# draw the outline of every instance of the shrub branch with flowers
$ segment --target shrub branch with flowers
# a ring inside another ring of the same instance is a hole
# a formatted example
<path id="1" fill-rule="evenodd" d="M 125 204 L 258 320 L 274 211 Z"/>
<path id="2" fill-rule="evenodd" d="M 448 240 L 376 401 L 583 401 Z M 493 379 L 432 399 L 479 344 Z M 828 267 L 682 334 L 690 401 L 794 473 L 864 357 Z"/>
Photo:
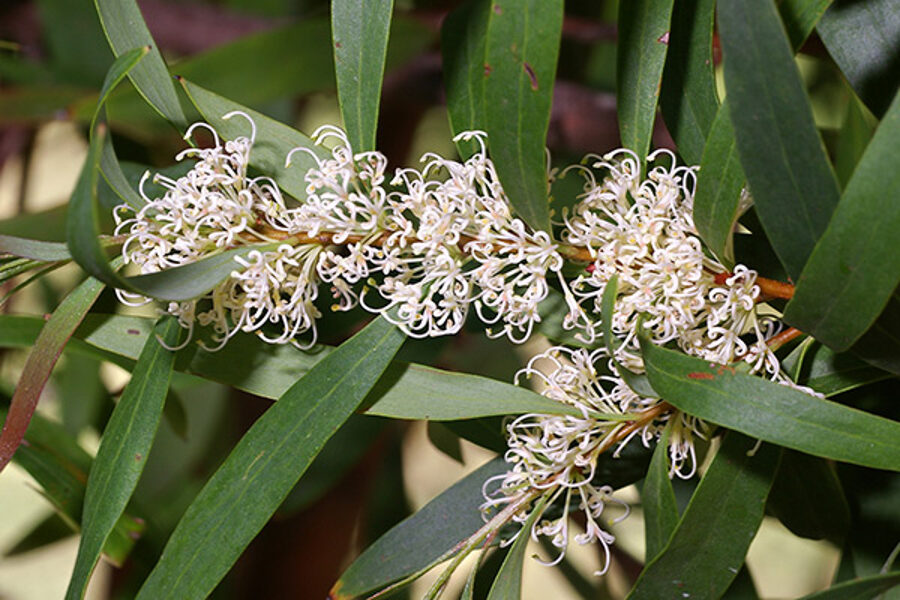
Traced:
<path id="1" fill-rule="evenodd" d="M 562 14 L 561 3 L 469 3 L 448 19 L 443 38 L 451 123 L 470 122 L 454 136 L 463 159 L 425 153 L 416 167 L 395 167 L 363 137 L 326 124 L 306 138 L 260 114 L 183 80 L 190 99 L 206 119 L 184 128 L 184 140 L 210 139 L 177 153 L 177 175 L 143 173 L 136 191 L 128 186 L 103 122 L 108 92 L 127 75 L 152 106 L 178 126 L 185 118 L 158 52 L 137 44 L 150 34 L 97 0 L 98 13 L 118 58 L 110 70 L 91 128 L 91 148 L 70 208 L 68 249 L 91 277 L 65 300 L 38 337 L 0 435 L 0 459 L 34 461 L 25 429 L 47 375 L 32 365 L 39 350 L 59 353 L 107 282 L 127 307 L 155 306 L 160 316 L 137 356 L 101 335 L 82 339 L 99 351 L 132 359 L 132 377 L 108 422 L 83 492 L 82 535 L 67 598 L 81 598 L 96 562 L 131 518 L 126 510 L 161 418 L 172 371 L 181 370 L 279 400 L 253 424 L 181 515 L 136 597 L 207 597 L 305 473 L 325 444 L 357 408 L 388 417 L 463 420 L 506 414 L 501 429 L 491 429 L 506 451 L 388 532 L 357 558 L 331 588 L 330 598 L 383 597 L 444 563 L 426 597 L 439 597 L 467 555 L 479 554 L 462 594 L 518 598 L 527 540 L 543 540 L 545 565 L 564 563 L 571 542 L 597 547 L 600 576 L 622 559 L 615 532 L 632 510 L 615 490 L 643 479 L 640 504 L 647 528 L 645 564 L 628 597 L 721 597 L 749 584 L 740 567 L 766 509 L 797 534 L 852 545 L 844 483 L 860 472 L 900 470 L 900 429 L 885 406 L 863 395 L 848 403 L 826 399 L 854 389 L 882 395 L 899 371 L 891 345 L 892 292 L 900 279 L 897 259 L 885 259 L 872 275 L 869 247 L 846 248 L 861 206 L 881 209 L 886 222 L 898 224 L 897 207 L 870 198 L 872 181 L 900 133 L 897 101 L 892 102 L 841 193 L 819 139 L 804 95 L 790 50 L 816 23 L 787 20 L 794 3 L 748 7 L 731 0 L 717 7 L 730 112 L 711 94 L 712 68 L 699 69 L 690 52 L 712 57 L 713 4 L 666 2 L 652 8 L 620 6 L 618 51 L 644 57 L 617 62 L 618 103 L 639 109 L 618 111 L 624 147 L 565 165 L 508 132 L 510 110 L 542 117 L 526 126 L 546 131 Z M 404 340 L 460 336 L 477 319 L 489 337 L 517 345 L 550 338 L 514 376 L 515 389 L 470 376 L 458 398 L 433 397 L 428 386 L 454 386 L 451 373 L 391 365 Z M 336 1 L 333 16 L 337 81 L 345 126 L 374 134 L 384 59 L 371 65 L 342 45 L 387 44 L 392 6 L 352 8 Z M 301 367 L 277 390 L 230 371 L 224 355 L 250 347 Z M 4 270 L 60 262 L 51 243 L 3 236 Z M 805 163 L 782 153 L 758 154 L 753 122 L 790 117 L 799 134 L 776 138 L 783 148 L 817 152 Z M 746 98 L 761 56 L 775 65 L 787 93 L 757 107 Z M 361 313 L 379 317 L 334 349 L 320 344 L 331 313 Z M 744 222 L 769 243 L 781 262 L 744 260 L 730 240 Z M 124 202 L 114 207 L 110 236 L 97 236 L 99 173 Z M 778 184 L 779 169 L 804 182 L 824 165 L 829 178 L 814 198 Z M 880 592 L 900 580 L 891 570 L 894 551 L 880 574 L 834 585 Z M 662 111 L 676 148 L 649 150 L 660 82 Z M 796 504 L 835 495 L 818 510 L 837 521 L 813 533 Z M 497 547 L 511 547 L 488 589 L 478 592 L 479 566 Z M 755 54 L 745 52 L 736 26 L 744 18 L 752 35 L 781 36 Z M 872 316 L 844 322 L 833 312 L 854 303 L 853 285 L 870 292 L 855 308 Z M 801 223 L 773 219 L 777 199 L 813 216 Z M 505 10 L 560 27 L 537 32 L 503 19 Z M 460 109 L 459 78 L 483 95 L 483 105 Z M 837 10 L 822 17 L 821 39 L 838 47 Z M 688 508 L 676 508 L 673 479 L 694 482 Z M 710 113 L 700 126 L 677 111 L 680 100 Z M 111 244 L 126 278 L 98 258 Z M 188 287 L 201 271 L 216 277 L 200 294 Z M 837 274 L 849 260 L 869 279 Z M 459 43 L 477 48 L 459 71 Z M 871 244 L 883 248 L 891 235 L 876 227 Z M 527 42 L 554 48 L 548 56 L 527 51 Z M 112 317 L 106 326 L 117 332 L 131 317 Z M 159 294 L 146 281 L 164 281 L 173 293 Z M 520 191 L 530 180 L 541 182 L 531 199 Z M 730 529 L 700 536 L 700 527 L 720 525 Z M 678 37 L 695 18 L 699 34 Z M 799 477 L 800 492 L 785 492 L 790 478 Z M 828 274 L 847 278 L 835 292 Z M 497 48 L 512 35 L 511 55 Z M 509 60 L 523 69 L 509 77 Z M 517 165 L 507 159 L 515 141 Z"/>

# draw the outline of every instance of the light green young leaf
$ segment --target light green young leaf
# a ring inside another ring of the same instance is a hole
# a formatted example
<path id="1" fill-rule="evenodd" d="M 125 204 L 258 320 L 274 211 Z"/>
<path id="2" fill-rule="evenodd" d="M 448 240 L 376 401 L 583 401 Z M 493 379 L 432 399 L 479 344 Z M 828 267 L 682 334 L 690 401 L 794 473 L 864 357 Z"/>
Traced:
<path id="1" fill-rule="evenodd" d="M 631 0 L 619 4 L 616 82 L 619 126 L 622 144 L 635 152 L 642 165 L 649 151 L 653 128 L 655 122 L 661 82 L 667 52 L 671 17 L 674 0 Z"/>
<path id="2" fill-rule="evenodd" d="M 332 0 L 332 32 L 339 102 L 346 132 L 351 146 L 355 152 L 366 152 L 375 150 L 379 106 L 393 6 L 393 0 L 379 0 L 367 2 L 360 0 Z"/>
<path id="3" fill-rule="evenodd" d="M 66 599 L 79 599 L 83 597 L 92 573 L 103 547 L 125 509 L 145 465 L 161 418 L 174 363 L 175 354 L 163 346 L 175 347 L 182 329 L 174 318 L 165 317 L 159 323 L 141 353 L 131 377 L 107 424 L 87 482 L 82 519 L 82 532 L 73 572 L 66 595 Z"/>
<path id="4" fill-rule="evenodd" d="M 183 599 L 204 598 L 210 593 L 281 503 L 329 438 L 353 412 L 381 375 L 405 339 L 401 332 L 380 316 L 359 333 L 320 361 L 255 422 L 191 504 L 170 538 L 159 561 L 137 595 L 139 599 L 174 597 Z"/>

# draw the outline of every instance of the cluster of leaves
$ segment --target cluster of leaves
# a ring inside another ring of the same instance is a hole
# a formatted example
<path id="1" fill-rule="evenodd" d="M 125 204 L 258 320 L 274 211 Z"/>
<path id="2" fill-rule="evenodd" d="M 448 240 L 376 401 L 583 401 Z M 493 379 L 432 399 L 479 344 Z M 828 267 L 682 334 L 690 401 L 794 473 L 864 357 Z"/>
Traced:
<path id="1" fill-rule="evenodd" d="M 32 348 L 18 384 L 10 395 L 0 446 L 0 466 L 12 459 L 29 471 L 65 522 L 82 533 L 67 597 L 80 599 L 101 553 L 122 564 L 146 526 L 132 559 L 142 565 L 132 583 L 138 598 L 209 596 L 275 512 L 309 505 L 358 461 L 368 445 L 389 427 L 353 414 L 446 422 L 454 435 L 503 452 L 500 416 L 567 410 L 528 390 L 475 374 L 458 374 L 400 360 L 434 351 L 427 343 L 405 348 L 403 334 L 381 317 L 339 345 L 308 354 L 238 335 L 222 352 L 210 353 L 193 345 L 173 353 L 182 332 L 173 320 L 119 316 L 103 299 L 106 284 L 166 300 L 189 299 L 205 293 L 234 269 L 233 252 L 150 276 L 122 277 L 106 257 L 103 219 L 112 203 L 142 204 L 133 184 L 143 167 L 118 160 L 109 130 L 147 142 L 161 135 L 145 105 L 181 131 L 198 114 L 228 140 L 246 132 L 221 116 L 238 109 L 250 114 L 259 129 L 251 165 L 300 202 L 305 197 L 304 165 L 285 170 L 282 160 L 293 147 L 313 147 L 306 135 L 246 105 L 285 112 L 275 100 L 335 85 L 347 134 L 356 151 L 374 150 L 385 65 L 401 63 L 432 42 L 429 30 L 395 13 L 393 2 L 332 2 L 330 21 L 313 19 L 254 35 L 181 62 L 175 84 L 134 0 L 95 0 L 97 16 L 116 60 L 96 81 L 100 99 L 63 86 L 73 78 L 64 19 L 79 11 L 64 2 L 39 2 L 54 37 L 55 69 L 40 68 L 12 55 L 0 63 L 24 85 L 0 98 L 0 113 L 38 119 L 52 97 L 88 124 L 90 148 L 61 231 L 66 243 L 31 239 L 27 218 L 0 222 L 0 281 L 34 270 L 33 280 L 71 259 L 90 275 L 43 318 L 0 314 L 0 346 Z M 719 426 L 727 434 L 685 507 L 679 510 L 663 452 L 606 460 L 597 471 L 618 488 L 643 479 L 641 499 L 646 521 L 646 561 L 630 592 L 633 599 L 756 593 L 741 565 L 766 511 L 800 537 L 830 540 L 843 550 L 834 585 L 816 598 L 871 598 L 900 582 L 888 559 L 900 533 L 896 512 L 900 445 L 895 392 L 900 366 L 900 257 L 894 245 L 900 222 L 900 171 L 893 167 L 900 137 L 896 60 L 900 30 L 889 0 L 835 3 L 825 0 L 630 0 L 618 6 L 615 78 L 621 144 L 646 156 L 659 109 L 683 162 L 701 165 L 694 214 L 699 234 L 721 261 L 747 263 L 766 275 L 795 280 L 795 297 L 783 307 L 786 322 L 811 336 L 784 350 L 784 363 L 798 382 L 835 399 L 823 400 L 649 344 L 643 346 L 649 386 L 670 404 Z M 547 202 L 545 147 L 557 70 L 565 19 L 562 0 L 473 0 L 453 9 L 442 24 L 440 42 L 451 130 L 485 129 L 492 157 L 516 213 L 537 230 L 551 230 L 551 210 L 567 202 L 562 188 Z M 332 598 L 349 598 L 397 588 L 455 554 L 480 528 L 481 483 L 506 467 L 496 458 L 387 531 L 356 559 L 332 587 Z M 185 421 L 179 394 L 205 389 L 204 379 L 276 401 L 251 425 L 200 487 L 149 472 L 147 456 L 163 452 L 157 432 Z M 93 459 L 73 439 L 82 425 L 63 428 L 33 413 L 41 392 L 62 352 L 71 378 L 83 366 L 109 360 L 132 373 L 112 411 L 90 417 L 104 432 Z M 816 32 L 818 69 L 845 77 L 837 84 L 848 105 L 839 130 L 820 131 L 794 56 Z M 520 536 L 484 583 L 472 571 L 465 597 L 518 598 L 527 536 Z M 747 185 L 756 205 L 741 221 L 755 235 L 733 238 L 743 186 Z M 725 102 L 718 99 L 714 72 L 716 38 L 724 55 Z M 540 333 L 570 343 L 556 316 L 549 305 Z M 49 520 L 23 546 L 60 534 Z M 334 324 L 334 341 L 356 324 L 352 318 Z M 176 499 L 168 510 L 157 506 L 168 494 Z M 94 46 L 98 64 L 111 62 Z"/>

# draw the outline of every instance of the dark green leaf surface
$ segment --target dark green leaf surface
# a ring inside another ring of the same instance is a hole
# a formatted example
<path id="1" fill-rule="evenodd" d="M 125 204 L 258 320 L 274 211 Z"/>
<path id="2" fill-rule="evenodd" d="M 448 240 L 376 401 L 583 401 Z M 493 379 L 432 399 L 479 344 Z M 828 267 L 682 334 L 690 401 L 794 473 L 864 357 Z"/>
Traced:
<path id="1" fill-rule="evenodd" d="M 491 154 L 501 183 L 516 214 L 535 230 L 549 231 L 549 189 L 545 150 L 562 24 L 563 4 L 562 0 L 493 0 L 489 16 L 483 72 L 485 123 Z"/>
<path id="2" fill-rule="evenodd" d="M 880 117 L 886 111 L 900 84 L 900 69 L 897 64 L 900 51 L 900 14 L 895 0 L 869 0 L 862 2 L 851 0 L 837 0 L 825 13 L 818 25 L 818 33 L 828 51 L 857 93 L 876 116 Z"/>
<path id="3" fill-rule="evenodd" d="M 775 516 L 792 532 L 801 537 L 816 539 L 827 539 L 835 543 L 838 547 L 842 546 L 850 523 L 850 511 L 840 482 L 833 466 L 825 460 L 787 449 L 784 454 L 768 499 L 767 509 Z"/>
<path id="4" fill-rule="evenodd" d="M 528 517 L 522 525 L 517 538 L 513 543 L 504 560 L 491 587 L 487 600 L 505 600 L 521 598 L 522 592 L 522 572 L 526 549 L 531 536 L 531 531 L 549 497 L 545 494 L 533 507 Z"/>
<path id="5" fill-rule="evenodd" d="M 467 131 L 482 129 L 487 125 L 484 110 L 485 54 L 485 44 L 490 7 L 490 0 L 476 0 L 465 3 L 448 15 L 442 27 L 441 40 L 443 78 L 447 99 L 447 108 L 451 129 L 454 135 Z M 480 149 L 474 141 L 459 140 L 457 144 L 461 157 L 467 158 Z"/>
<path id="6" fill-rule="evenodd" d="M 676 142 L 678 152 L 687 164 L 700 164 L 707 138 L 717 113 L 718 102 L 715 84 L 712 48 L 715 0 L 675 0 L 668 43 L 668 54 L 665 60 L 660 100 L 660 106 L 667 128 Z"/>
<path id="7" fill-rule="evenodd" d="M 71 256 L 65 244 L 54 242 L 48 242 L 0 234 L 0 254 L 5 253 L 34 260 L 49 262 L 70 260 Z"/>
<path id="8" fill-rule="evenodd" d="M 646 475 L 641 493 L 641 502 L 643 510 L 645 526 L 645 562 L 649 562 L 663 550 L 676 527 L 679 519 L 679 513 L 671 480 L 668 455 L 669 428 L 667 427 L 658 441 Z"/>
<path id="9" fill-rule="evenodd" d="M 781 452 L 777 447 L 765 444 L 751 453 L 757 442 L 735 432 L 729 432 L 693 496 L 663 552 L 646 565 L 628 598 L 632 600 L 670 598 L 720 598 L 739 572 L 747 551 L 763 518 L 765 502 L 777 468 Z"/>
<path id="10" fill-rule="evenodd" d="M 331 14 L 335 64 L 339 102 L 346 132 L 351 146 L 355 152 L 374 151 L 375 147 L 379 105 L 393 5 L 393 0 L 378 0 L 365 2 L 361 0 L 333 0 Z"/>
<path id="11" fill-rule="evenodd" d="M 838 136 L 834 153 L 835 171 L 842 188 L 845 188 L 874 133 L 876 126 L 874 119 L 868 111 L 854 95 L 848 102 L 845 119 Z"/>
<path id="12" fill-rule="evenodd" d="M 444 554 L 478 530 L 484 524 L 479 508 L 483 501 L 482 486 L 487 479 L 505 472 L 507 468 L 502 459 L 497 458 L 484 465 L 449 488 L 416 513 L 394 527 L 370 546 L 351 564 L 332 588 L 332 598 L 336 600 L 352 598 L 371 592 L 428 567 L 440 559 Z"/>
<path id="13" fill-rule="evenodd" d="M 170 347 L 176 347 L 181 330 L 176 319 L 168 317 L 160 321 L 141 353 L 131 377 L 107 424 L 87 482 L 82 519 L 82 533 L 73 572 L 66 595 L 67 599 L 79 599 L 83 597 L 102 548 L 130 499 L 145 465 L 161 418 L 174 363 L 174 353 L 163 346 L 160 340 Z"/>
<path id="14" fill-rule="evenodd" d="M 734 128 L 741 162 L 752 192 L 757 213 L 775 252 L 791 277 L 797 278 L 819 238 L 825 229 L 839 197 L 837 182 L 815 127 L 810 106 L 785 33 L 772 0 L 745 2 L 741 0 L 721 0 L 718 11 L 721 40 L 725 57 L 725 78 L 728 95 L 729 112 Z"/>
<path id="15" fill-rule="evenodd" d="M 308 148 L 321 157 L 329 156 L 328 151 L 314 144 L 311 139 L 292 128 L 253 110 L 204 89 L 186 80 L 180 79 L 191 100 L 205 119 L 224 139 L 233 139 L 239 136 L 250 137 L 250 125 L 246 120 L 236 115 L 230 119 L 223 119 L 224 115 L 234 111 L 242 111 L 252 119 L 256 127 L 256 142 L 250 154 L 250 164 L 273 178 L 284 191 L 298 199 L 303 199 L 307 196 L 305 176 L 308 170 L 317 165 L 312 157 L 303 152 L 294 153 L 289 167 L 285 166 L 286 157 L 291 150 L 298 147 Z"/>
<path id="16" fill-rule="evenodd" d="M 797 382 L 823 394 L 827 397 L 836 395 L 887 378 L 890 374 L 882 370 L 869 365 L 849 353 L 837 354 L 825 346 L 815 343 L 806 353 Z"/>
<path id="17" fill-rule="evenodd" d="M 35 341 L 33 349 L 29 355 L 12 398 L 9 412 L 0 435 L 0 472 L 6 466 L 19 446 L 25 434 L 41 393 L 65 345 L 103 289 L 103 284 L 90 277 L 69 293 L 52 314 Z"/>
<path id="18" fill-rule="evenodd" d="M 819 399 L 789 387 L 771 382 L 760 377 L 738 373 L 734 368 L 716 364 L 656 346 L 642 336 L 641 345 L 650 382 L 667 402 L 692 415 L 757 438 L 815 455 L 876 468 L 900 470 L 900 423 L 832 402 Z"/>
<path id="19" fill-rule="evenodd" d="M 881 574 L 860 579 L 856 579 L 841 583 L 821 592 L 805 596 L 800 600 L 869 600 L 895 587 L 900 584 L 900 572 Z"/>
<path id="20" fill-rule="evenodd" d="M 703 153 L 698 174 L 693 207 L 693 218 L 699 235 L 714 254 L 724 263 L 729 265 L 734 263 L 732 232 L 734 224 L 737 219 L 741 193 L 745 179 L 736 147 L 733 128 L 729 114 L 727 99 L 720 106 L 713 123 Z"/>
<path id="21" fill-rule="evenodd" d="M 799 48 L 810 34 L 833 1 L 834 0 L 782 0 L 778 4 L 778 8 L 785 31 L 792 47 Z"/>
<path id="22" fill-rule="evenodd" d="M 187 510 L 169 540 L 160 559 L 139 593 L 138 598 L 206 598 L 281 503 L 329 438 L 353 412 L 380 376 L 406 337 L 384 318 L 379 318 L 327 356 L 296 383 L 258 419 L 207 483 Z"/>
<path id="23" fill-rule="evenodd" d="M 617 111 L 622 145 L 634 151 L 642 164 L 649 151 L 668 46 L 670 22 L 674 0 L 631 0 L 619 3 L 616 82 L 617 94 Z"/>
<path id="24" fill-rule="evenodd" d="M 816 246 L 797 283 L 795 294 L 785 310 L 785 320 L 837 351 L 846 350 L 869 328 L 882 311 L 900 281 L 900 253 L 896 250 L 900 226 L 900 169 L 896 168 L 897 142 L 900 137 L 900 95 L 898 95 L 876 131 L 842 196 L 829 225 Z"/>
<path id="25" fill-rule="evenodd" d="M 135 0 L 95 0 L 95 5 L 111 48 L 117 57 L 135 48 L 150 47 L 149 55 L 134 69 L 129 73 L 129 77 L 139 92 L 158 113 L 179 128 L 186 126 L 186 118 L 165 63 L 148 30 Z"/>
<path id="26" fill-rule="evenodd" d="M 851 349 L 851 351 L 872 365 L 900 376 L 900 288 L 890 297 L 885 309 L 872 326 Z"/>

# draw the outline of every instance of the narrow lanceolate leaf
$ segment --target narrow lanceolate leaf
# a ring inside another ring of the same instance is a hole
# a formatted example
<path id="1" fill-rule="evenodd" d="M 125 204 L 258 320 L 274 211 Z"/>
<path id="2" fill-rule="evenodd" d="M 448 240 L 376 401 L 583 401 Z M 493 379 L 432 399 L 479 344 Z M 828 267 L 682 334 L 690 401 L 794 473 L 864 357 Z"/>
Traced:
<path id="1" fill-rule="evenodd" d="M 375 151 L 378 113 L 393 4 L 393 0 L 378 0 L 365 2 L 361 0 L 332 0 L 332 29 L 338 96 L 345 129 L 352 148 L 357 152 Z"/>
<path id="2" fill-rule="evenodd" d="M 622 144 L 635 152 L 642 164 L 649 150 L 670 34 L 670 22 L 674 0 L 632 0 L 619 4 L 616 83 L 617 91 L 617 110 Z"/>
<path id="3" fill-rule="evenodd" d="M 864 2 L 838 0 L 826 11 L 818 25 L 817 30 L 828 51 L 857 93 L 875 115 L 881 117 L 887 109 L 900 84 L 900 69 L 897 69 L 896 59 L 900 37 L 900 13 L 897 9 L 896 0 L 868 0 Z"/>
<path id="4" fill-rule="evenodd" d="M 191 504 L 172 534 L 159 561 L 138 594 L 138 598 L 206 598 L 281 503 L 329 438 L 353 412 L 381 375 L 404 340 L 403 333 L 380 316 L 358 334 L 320 361 L 308 374 L 297 381 L 249 430 Z"/>
<path id="5" fill-rule="evenodd" d="M 718 102 L 715 84 L 712 49 L 715 0 L 675 0 L 661 89 L 660 106 L 667 128 L 675 140 L 678 152 L 687 164 L 699 164 L 703 153 L 707 137 L 717 113 Z"/>
<path id="6" fill-rule="evenodd" d="M 843 189 L 848 184 L 857 165 L 861 159 L 875 131 L 877 124 L 856 96 L 849 98 L 845 119 L 838 134 L 838 138 L 835 146 L 834 155 L 835 170 L 839 181 Z"/>
<path id="7" fill-rule="evenodd" d="M 900 288 L 889 298 L 887 306 L 872 326 L 850 350 L 870 364 L 896 375 L 900 375 Z"/>
<path id="8" fill-rule="evenodd" d="M 487 600 L 511 600 L 521 598 L 522 594 L 522 573 L 526 549 L 531 536 L 531 530 L 549 498 L 549 494 L 543 496 L 534 506 L 531 513 L 522 525 L 520 532 L 506 556 L 491 587 Z"/>
<path id="9" fill-rule="evenodd" d="M 366 549 L 347 569 L 333 587 L 329 597 L 333 600 L 344 600 L 370 593 L 431 566 L 450 550 L 474 533 L 484 524 L 479 507 L 484 500 L 481 489 L 485 481 L 506 471 L 506 465 L 502 459 L 497 458 L 484 465 L 449 488 L 417 512 L 394 527 Z"/>
<path id="10" fill-rule="evenodd" d="M 872 366 L 850 353 L 837 354 L 826 346 L 816 343 L 806 352 L 796 383 L 807 386 L 827 397 L 836 395 L 856 388 L 888 378 L 890 374 L 881 369 Z"/>
<path id="11" fill-rule="evenodd" d="M 660 554 L 646 565 L 628 598 L 632 600 L 667 598 L 720 598 L 739 572 L 747 551 L 763 518 L 765 502 L 777 468 L 781 452 L 777 447 L 765 444 L 753 452 L 756 441 L 730 431 L 699 485 L 670 539 Z"/>
<path id="12" fill-rule="evenodd" d="M 129 77 L 139 92 L 158 113 L 178 127 L 183 127 L 186 123 L 186 118 L 179 101 L 176 90 L 163 59 L 148 30 L 135 0 L 95 0 L 95 4 L 102 25 L 114 54 L 118 56 L 135 48 L 150 47 L 149 55 L 134 69 L 129 73 Z"/>
<path id="13" fill-rule="evenodd" d="M 90 123 L 89 131 L 94 131 L 99 119 L 104 115 L 104 107 L 110 94 L 127 75 L 132 72 L 146 55 L 151 52 L 151 46 L 147 45 L 140 47 L 135 47 L 120 53 L 108 71 L 103 82 L 95 111 Z"/>
<path id="14" fill-rule="evenodd" d="M 487 416 L 534 413 L 579 415 L 578 410 L 542 396 L 526 388 L 480 376 L 444 371 L 427 366 L 394 361 L 359 409 L 366 414 L 400 419 L 445 421 L 471 419 Z M 198 348 L 190 360 L 175 366 L 178 370 L 240 389 L 264 398 L 276 399 L 283 395 L 296 381 L 334 349 L 320 346 L 315 353 L 298 352 L 292 346 L 267 344 L 255 336 L 243 336 L 239 341 L 213 353 Z M 153 321 L 147 318 L 101 315 L 90 315 L 71 343 L 72 349 L 82 354 L 117 363 L 130 370 L 130 361 L 136 360 L 151 331 Z M 28 347 L 34 344 L 43 323 L 39 317 L 0 315 L 0 347 Z"/>
<path id="15" fill-rule="evenodd" d="M 85 485 L 91 465 L 91 458 L 62 426 L 36 414 L 31 421 L 23 444 L 15 455 L 13 461 L 28 472 L 40 487 L 41 492 L 53 507 L 57 514 L 67 525 L 66 536 L 79 529 L 85 492 Z M 143 522 L 127 514 L 122 514 L 115 524 L 103 547 L 103 552 L 107 559 L 118 566 L 122 565 L 144 528 Z M 6 417 L 6 411 L 0 408 L 0 418 Z"/>
<path id="16" fill-rule="evenodd" d="M 659 554 L 666 545 L 677 525 L 679 518 L 677 503 L 669 474 L 668 443 L 671 428 L 666 427 L 657 443 L 644 483 L 641 494 L 641 501 L 643 509 L 645 526 L 645 562 L 649 562 Z"/>
<path id="17" fill-rule="evenodd" d="M 482 129 L 487 126 L 484 114 L 485 51 L 485 43 L 491 0 L 477 0 L 464 3 L 446 18 L 442 27 L 441 36 L 442 66 L 444 85 L 446 92 L 448 113 L 451 129 L 454 135 L 467 131 Z M 467 158 L 480 149 L 474 141 L 459 140 L 457 144 L 461 157 Z"/>
<path id="18" fill-rule="evenodd" d="M 777 5 L 781 19 L 792 47 L 799 48 L 815 27 L 834 0 L 783 0 Z"/>
<path id="19" fill-rule="evenodd" d="M 893 572 L 848 581 L 835 585 L 828 589 L 820 592 L 805 596 L 799 600 L 870 600 L 887 591 L 892 589 L 900 584 L 900 572 Z"/>
<path id="20" fill-rule="evenodd" d="M 726 264 L 734 264 L 733 238 L 732 234 L 734 225 L 738 217 L 741 193 L 745 179 L 735 143 L 734 132 L 729 113 L 727 98 L 720 106 L 716 115 L 704 148 L 698 174 L 693 207 L 693 218 L 699 235 L 715 255 Z"/>
<path id="21" fill-rule="evenodd" d="M 846 350 L 869 328 L 882 311 L 900 281 L 900 255 L 897 251 L 897 233 L 900 228 L 900 169 L 896 168 L 897 141 L 900 137 L 900 94 L 898 94 L 875 133 L 842 196 L 829 225 L 816 246 L 798 281 L 793 299 L 789 302 L 785 314 L 786 321 L 837 351 Z"/>
<path id="22" fill-rule="evenodd" d="M 741 162 L 752 192 L 757 213 L 773 248 L 790 276 L 796 279 L 826 227 L 839 197 L 837 182 L 816 129 L 810 105 L 787 38 L 772 0 L 745 2 L 741 0 L 721 0 L 718 11 L 721 40 L 725 57 L 725 78 L 728 95 L 729 112 L 734 128 Z"/>
<path id="23" fill-rule="evenodd" d="M 89 278 L 72 291 L 55 310 L 41 331 L 28 358 L 10 404 L 10 409 L 0 433 L 0 472 L 6 466 L 21 443 L 38 402 L 41 393 L 59 356 L 67 342 L 105 286 L 94 278 Z"/>
<path id="24" fill-rule="evenodd" d="M 792 388 L 755 376 L 738 373 L 732 367 L 716 364 L 657 346 L 642 336 L 641 347 L 651 384 L 667 402 L 690 414 L 751 436 L 814 455 L 876 468 L 900 470 L 900 423 L 812 396 Z"/>
<path id="25" fill-rule="evenodd" d="M 248 115 L 255 123 L 257 143 L 250 152 L 250 164 L 275 179 L 281 189 L 301 201 L 307 196 L 305 176 L 310 168 L 317 166 L 315 160 L 305 152 L 297 152 L 292 155 L 290 166 L 285 167 L 285 159 L 290 151 L 299 147 L 307 148 L 320 157 L 329 157 L 328 151 L 314 144 L 309 137 L 286 125 L 198 86 L 184 79 L 179 79 L 193 103 L 206 121 L 224 138 L 233 139 L 239 136 L 249 137 L 252 132 L 250 123 L 236 115 L 229 119 L 223 119 L 225 115 L 234 111 L 240 111 Z"/>
<path id="26" fill-rule="evenodd" d="M 501 183 L 517 215 L 534 229 L 549 231 L 549 189 L 545 150 L 562 24 L 563 4 L 562 0 L 493 0 L 488 23 L 484 67 L 484 107 L 491 154 Z"/>
<path id="27" fill-rule="evenodd" d="M 622 343 L 615 337 L 611 326 L 618 289 L 618 275 L 614 274 L 606 284 L 601 300 L 602 329 L 603 337 L 608 353 L 611 358 L 611 364 L 619 375 L 634 392 L 646 398 L 655 398 L 659 397 L 650 384 L 646 374 L 636 374 L 629 370 L 616 359 L 616 351 Z"/>
<path id="28" fill-rule="evenodd" d="M 50 262 L 70 260 L 71 256 L 65 244 L 56 242 L 49 242 L 5 235 L 0 235 L 0 254 L 6 253 L 12 255 L 44 262 Z"/>
<path id="29" fill-rule="evenodd" d="M 175 353 L 165 348 L 161 342 L 171 347 L 177 346 L 181 329 L 176 319 L 167 317 L 161 320 L 148 340 L 137 362 L 130 381 L 126 387 L 107 424 L 87 482 L 82 519 L 82 532 L 75 564 L 66 596 L 69 600 L 82 598 L 103 546 L 126 507 L 142 472 L 160 421 L 173 369 Z"/>

